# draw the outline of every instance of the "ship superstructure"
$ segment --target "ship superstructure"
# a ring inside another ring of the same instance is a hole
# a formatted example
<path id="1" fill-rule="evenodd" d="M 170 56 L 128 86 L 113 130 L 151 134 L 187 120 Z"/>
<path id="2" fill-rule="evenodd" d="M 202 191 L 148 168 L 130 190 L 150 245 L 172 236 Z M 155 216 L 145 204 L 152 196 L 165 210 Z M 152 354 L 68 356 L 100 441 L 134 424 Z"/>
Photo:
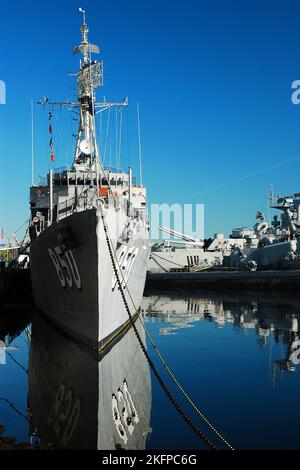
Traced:
<path id="1" fill-rule="evenodd" d="M 116 106 L 127 106 L 127 99 L 119 103 L 97 102 L 94 89 L 103 85 L 103 64 L 92 59 L 92 53 L 99 53 L 99 47 L 88 43 L 88 29 L 85 18 L 83 9 L 83 23 L 81 27 L 82 42 L 72 52 L 82 54 L 77 80 L 78 102 L 51 103 L 46 99 L 42 100 L 41 105 L 76 107 L 79 112 L 79 125 L 73 165 L 69 168 L 50 170 L 44 185 L 32 186 L 30 190 L 30 205 L 31 210 L 30 233 L 31 241 L 30 258 L 33 292 L 37 307 L 60 326 L 86 341 L 102 345 L 121 329 L 129 321 L 117 283 L 104 229 L 106 228 L 123 288 L 132 313 L 138 310 L 142 298 L 149 255 L 148 224 L 146 202 L 146 187 L 134 185 L 131 168 L 126 172 L 111 168 L 106 168 L 102 165 L 96 137 L 95 124 L 96 109 L 106 110 Z M 51 111 L 49 116 L 51 132 Z"/>
<path id="2" fill-rule="evenodd" d="M 159 227 L 160 230 L 176 237 L 175 239 L 170 239 L 159 242 L 152 245 L 148 269 L 149 273 L 157 273 L 178 270 L 204 270 L 209 269 L 214 266 L 219 266 L 222 262 L 223 256 L 221 252 L 210 252 L 205 249 L 205 243 L 197 238 L 174 230 L 166 227 Z"/>
<path id="3" fill-rule="evenodd" d="M 299 242 L 300 232 L 300 193 L 295 193 L 292 195 L 283 197 L 278 196 L 276 201 L 272 199 L 271 204 L 271 208 L 281 211 L 280 218 L 276 213 L 270 224 L 265 218 L 264 214 L 259 211 L 256 216 L 257 221 L 252 230 L 247 229 L 246 227 L 234 229 L 230 237 L 232 241 L 236 243 L 228 260 L 229 264 L 237 266 L 249 263 L 254 267 L 271 269 L 286 268 L 290 268 L 299 269 L 300 263 L 300 246 Z"/>
<path id="4" fill-rule="evenodd" d="M 200 240 L 187 235 L 165 227 L 159 227 L 159 229 L 178 238 L 153 244 L 149 264 L 149 270 L 151 274 L 182 270 L 189 271 L 197 271 L 224 268 L 237 268 L 254 270 L 259 269 L 300 269 L 300 246 L 299 242 L 300 232 L 300 193 L 296 193 L 283 197 L 279 195 L 276 199 L 272 196 L 271 203 L 271 208 L 281 212 L 280 217 L 276 214 L 271 221 L 267 221 L 263 213 L 259 210 L 256 215 L 256 222 L 252 229 L 245 227 L 232 228 L 232 232 L 227 238 L 221 233 L 215 234 L 213 239 Z"/>

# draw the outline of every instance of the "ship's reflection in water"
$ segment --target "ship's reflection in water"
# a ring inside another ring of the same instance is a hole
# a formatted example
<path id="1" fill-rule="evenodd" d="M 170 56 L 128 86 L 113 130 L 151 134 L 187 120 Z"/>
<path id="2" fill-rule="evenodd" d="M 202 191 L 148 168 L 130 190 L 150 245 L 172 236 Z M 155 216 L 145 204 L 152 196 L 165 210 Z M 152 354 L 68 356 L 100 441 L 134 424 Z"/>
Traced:
<path id="1" fill-rule="evenodd" d="M 29 409 L 31 414 L 32 430 L 38 437 L 42 445 L 50 445 L 55 448 L 90 449 L 144 449 L 147 437 L 150 430 L 151 388 L 149 366 L 131 328 L 105 352 L 100 359 L 93 353 L 66 336 L 38 315 L 34 315 L 32 325 L 32 335 L 29 360 Z M 138 320 L 137 325 L 142 339 L 145 339 L 145 334 Z"/>
<path id="2" fill-rule="evenodd" d="M 169 365 L 198 406 L 236 449 L 285 449 L 300 448 L 300 404 L 299 400 L 300 384 L 299 360 L 300 356 L 299 330 L 300 322 L 300 297 L 296 294 L 292 297 L 280 295 L 200 292 L 182 293 L 153 292 L 144 296 L 142 308 L 147 320 L 147 327 L 157 346 L 167 360 Z M 154 381 L 152 387 L 152 426 L 154 431 L 159 422 L 160 433 L 152 432 L 149 444 L 154 448 L 163 448 L 158 436 L 164 436 L 164 448 L 196 448 L 197 444 L 193 437 L 183 430 L 173 416 L 169 416 L 167 427 L 159 417 L 158 406 L 162 406 L 159 392 Z M 170 430 L 177 428 L 178 434 L 170 436 Z M 208 431 L 208 435 L 216 441 L 215 436 Z M 202 422 L 202 430 L 206 429 Z"/>
<path id="3" fill-rule="evenodd" d="M 152 292 L 144 297 L 141 309 L 147 329 L 172 370 L 198 406 L 236 449 L 300 449 L 300 413 L 299 398 L 300 384 L 299 363 L 300 354 L 292 356 L 299 337 L 300 313 L 300 298 L 294 295 L 293 298 L 280 295 L 202 293 L 170 293 Z M 35 312 L 32 321 L 32 335 L 27 329 L 18 337 L 20 326 L 16 327 L 16 333 L 5 334 L 5 326 L 0 327 L 2 342 L 8 346 L 5 364 L 0 365 L 0 396 L 10 400 L 19 413 L 0 398 L 0 424 L 4 425 L 6 435 L 14 437 L 21 441 L 30 441 L 30 436 L 35 435 L 41 446 L 60 448 L 119 449 L 201 449 L 206 448 L 186 425 L 165 396 L 160 386 L 153 377 L 151 383 L 149 366 L 131 327 L 100 359 L 80 344 L 66 336 Z M 183 407 L 211 440 L 224 447 L 191 410 L 162 367 L 152 347 L 148 343 L 148 353 L 160 369 L 165 381 Z M 139 319 L 135 322 L 145 343 L 145 332 Z M 28 381 L 24 370 L 28 366 Z"/>
<path id="4" fill-rule="evenodd" d="M 213 323 L 220 328 L 228 324 L 232 324 L 233 328 L 245 333 L 250 329 L 255 332 L 259 346 L 267 346 L 268 337 L 272 336 L 275 343 L 285 345 L 284 356 L 279 360 L 273 360 L 273 370 L 275 374 L 275 369 L 296 371 L 295 363 L 290 359 L 299 339 L 300 327 L 300 297 L 292 297 L 256 294 L 248 294 L 236 296 L 232 294 L 222 294 L 209 292 L 204 296 L 191 295 L 174 293 L 163 294 L 159 293 L 145 296 L 143 300 L 143 311 L 147 316 L 163 321 L 163 326 L 159 328 L 159 335 L 169 335 L 176 334 L 177 330 L 192 327 L 194 322 L 205 320 Z M 295 359 L 298 354 L 294 354 Z"/>

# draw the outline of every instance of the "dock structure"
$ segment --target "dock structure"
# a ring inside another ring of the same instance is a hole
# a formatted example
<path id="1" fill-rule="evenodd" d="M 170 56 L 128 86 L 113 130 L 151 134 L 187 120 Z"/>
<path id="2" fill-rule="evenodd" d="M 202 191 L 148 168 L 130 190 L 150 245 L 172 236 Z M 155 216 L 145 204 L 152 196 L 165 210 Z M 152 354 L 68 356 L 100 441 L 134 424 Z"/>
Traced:
<path id="1" fill-rule="evenodd" d="M 18 257 L 20 248 L 22 248 L 21 245 L 17 244 L 0 244 L 0 262 L 5 263 L 9 263 L 14 259 Z"/>
<path id="2" fill-rule="evenodd" d="M 185 272 L 147 273 L 146 288 L 157 288 L 170 289 L 179 288 L 183 289 L 192 288 L 202 288 L 214 290 L 223 289 L 233 289 L 240 288 L 245 289 L 272 290 L 279 289 L 290 290 L 299 289 L 300 285 L 300 270 L 280 270 L 258 271 L 237 271 Z"/>

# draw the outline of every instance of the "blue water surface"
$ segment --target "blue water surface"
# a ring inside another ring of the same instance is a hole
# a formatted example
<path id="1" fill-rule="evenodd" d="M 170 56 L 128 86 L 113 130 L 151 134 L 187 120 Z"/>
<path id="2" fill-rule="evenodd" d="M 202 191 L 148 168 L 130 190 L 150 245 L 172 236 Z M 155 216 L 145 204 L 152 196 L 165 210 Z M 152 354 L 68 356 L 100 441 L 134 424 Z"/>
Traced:
<path id="1" fill-rule="evenodd" d="M 202 293 L 167 293 L 152 292 L 145 295 L 142 305 L 142 317 L 148 332 L 169 367 L 195 404 L 213 425 L 235 449 L 300 449 L 300 378 L 299 365 L 290 360 L 294 342 L 299 336 L 300 301 L 296 297 L 252 294 L 242 295 Z M 29 423 L 30 415 L 28 408 L 28 363 L 30 344 L 30 328 L 14 337 L 5 336 L 5 363 L 0 363 L 0 422 L 5 428 L 3 435 L 12 437 L 21 442 L 30 442 L 34 429 Z M 146 449 L 208 449 L 207 445 L 192 431 L 172 405 L 151 371 L 151 403 L 150 432 L 146 444 Z M 220 448 L 227 448 L 226 443 L 219 438 L 192 408 L 179 390 L 161 362 L 148 339 L 147 350 L 152 360 L 174 397 L 185 412 L 208 438 Z M 138 408 L 143 410 L 143 403 L 138 403 Z"/>

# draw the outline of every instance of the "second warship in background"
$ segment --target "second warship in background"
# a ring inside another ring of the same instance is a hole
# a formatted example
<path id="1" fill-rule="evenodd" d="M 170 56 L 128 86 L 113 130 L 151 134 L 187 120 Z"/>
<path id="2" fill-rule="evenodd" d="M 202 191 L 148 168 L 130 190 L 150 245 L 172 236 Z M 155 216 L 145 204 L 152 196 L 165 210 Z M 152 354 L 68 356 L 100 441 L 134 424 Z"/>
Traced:
<path id="1" fill-rule="evenodd" d="M 151 254 L 148 267 L 148 272 L 155 273 L 182 270 L 205 270 L 215 266 L 220 266 L 223 258 L 222 252 L 214 251 L 210 252 L 205 249 L 205 242 L 195 237 L 164 227 L 159 227 L 159 230 L 163 231 L 176 238 L 153 244 L 151 250 Z"/>
<path id="2" fill-rule="evenodd" d="M 160 227 L 161 230 L 177 238 L 153 244 L 148 269 L 150 274 L 180 271 L 199 271 L 229 269 L 257 270 L 300 269 L 300 192 L 284 197 L 278 196 L 276 202 L 272 199 L 271 208 L 281 211 L 281 216 L 274 215 L 273 219 L 269 225 L 261 211 L 257 212 L 256 217 L 257 221 L 252 230 L 245 227 L 235 228 L 227 239 L 222 233 L 215 234 L 214 239 L 201 240 L 165 227 Z"/>
<path id="3" fill-rule="evenodd" d="M 258 212 L 256 216 L 258 222 L 254 225 L 253 230 L 248 230 L 247 228 L 235 229 L 230 237 L 240 240 L 241 245 L 236 245 L 229 256 L 223 261 L 226 265 L 234 267 L 240 267 L 247 266 L 251 269 L 300 269 L 300 193 L 294 193 L 293 195 L 284 197 L 278 196 L 276 202 L 272 197 L 271 208 L 281 211 L 280 218 L 275 214 L 270 224 L 266 221 L 262 212 Z"/>
<path id="4" fill-rule="evenodd" d="M 94 89 L 102 85 L 102 63 L 91 59 L 91 53 L 99 53 L 99 47 L 88 43 L 88 30 L 83 9 L 83 23 L 81 28 L 82 40 L 80 45 L 74 48 L 74 53 L 81 53 L 83 57 L 77 77 L 78 91 L 78 102 L 50 103 L 47 99 L 43 100 L 42 105 L 74 107 L 79 111 L 79 126 L 73 164 L 70 169 L 49 170 L 46 184 L 30 188 L 31 219 L 30 224 L 30 261 L 33 295 L 37 307 L 59 326 L 95 348 L 101 348 L 125 327 L 129 320 L 117 281 L 118 274 L 132 315 L 138 310 L 142 298 L 150 250 L 145 187 L 133 185 L 131 169 L 127 173 L 103 167 L 99 153 L 95 128 L 95 110 L 127 105 L 127 99 L 120 103 L 98 103 L 95 99 Z M 50 111 L 49 116 L 49 132 L 52 132 Z M 115 262 L 116 270 L 113 269 L 112 256 Z"/>

